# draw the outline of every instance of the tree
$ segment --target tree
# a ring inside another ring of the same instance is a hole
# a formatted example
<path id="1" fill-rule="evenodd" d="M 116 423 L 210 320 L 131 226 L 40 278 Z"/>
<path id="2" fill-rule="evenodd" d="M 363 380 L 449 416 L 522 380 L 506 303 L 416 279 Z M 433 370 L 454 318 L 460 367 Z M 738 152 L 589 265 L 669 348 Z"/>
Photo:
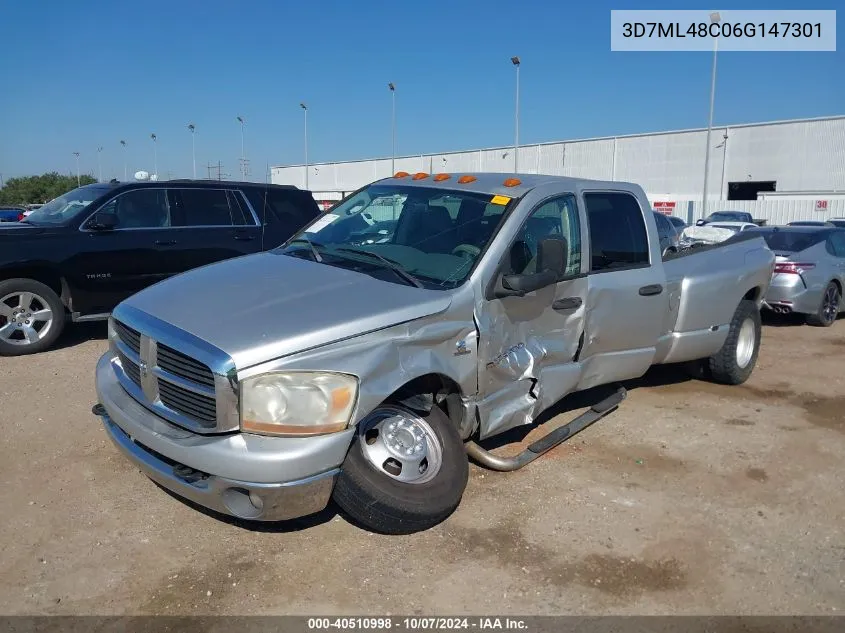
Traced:
<path id="1" fill-rule="evenodd" d="M 0 204 L 18 204 L 45 203 L 77 187 L 77 176 L 63 176 L 56 172 L 51 172 L 38 176 L 18 177 L 9 179 L 0 191 Z M 95 179 L 89 175 L 81 175 L 80 180 L 82 185 L 96 183 Z"/>

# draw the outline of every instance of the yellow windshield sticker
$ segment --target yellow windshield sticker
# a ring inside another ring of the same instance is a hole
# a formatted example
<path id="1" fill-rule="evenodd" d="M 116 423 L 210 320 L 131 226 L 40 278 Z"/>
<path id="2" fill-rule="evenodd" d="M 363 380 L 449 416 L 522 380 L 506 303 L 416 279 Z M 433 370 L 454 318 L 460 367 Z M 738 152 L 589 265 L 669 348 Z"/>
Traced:
<path id="1" fill-rule="evenodd" d="M 501 205 L 505 205 L 509 203 L 511 199 L 510 197 L 500 195 L 496 195 L 490 200 L 491 204 Z"/>

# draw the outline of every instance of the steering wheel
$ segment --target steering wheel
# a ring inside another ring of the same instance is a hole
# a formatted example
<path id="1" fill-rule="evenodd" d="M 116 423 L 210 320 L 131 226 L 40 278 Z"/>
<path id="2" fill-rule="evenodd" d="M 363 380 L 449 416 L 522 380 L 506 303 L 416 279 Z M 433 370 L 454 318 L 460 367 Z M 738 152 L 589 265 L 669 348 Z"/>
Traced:
<path id="1" fill-rule="evenodd" d="M 480 255 L 480 248 L 473 245 L 465 244 L 460 244 L 453 249 L 451 255 L 458 255 L 462 256 L 467 259 L 474 258 Z"/>

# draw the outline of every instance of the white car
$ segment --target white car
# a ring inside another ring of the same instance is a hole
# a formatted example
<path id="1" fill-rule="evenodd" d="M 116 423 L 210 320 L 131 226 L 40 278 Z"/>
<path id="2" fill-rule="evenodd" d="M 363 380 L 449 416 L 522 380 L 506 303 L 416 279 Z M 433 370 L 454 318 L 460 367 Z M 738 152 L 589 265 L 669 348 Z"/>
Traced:
<path id="1" fill-rule="evenodd" d="M 682 231 L 681 241 L 683 245 L 700 244 L 714 244 L 724 241 L 737 234 L 749 229 L 758 228 L 758 225 L 753 223 L 734 221 L 727 221 L 723 222 L 716 222 L 698 226 L 689 226 Z"/>

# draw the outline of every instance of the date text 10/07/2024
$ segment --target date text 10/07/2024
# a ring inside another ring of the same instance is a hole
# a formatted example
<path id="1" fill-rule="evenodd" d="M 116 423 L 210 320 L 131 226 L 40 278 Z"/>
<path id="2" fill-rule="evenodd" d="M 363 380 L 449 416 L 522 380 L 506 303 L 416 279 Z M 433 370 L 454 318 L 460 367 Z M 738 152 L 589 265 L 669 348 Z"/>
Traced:
<path id="1" fill-rule="evenodd" d="M 308 630 L 388 630 L 392 629 L 413 631 L 426 630 L 516 630 L 527 631 L 528 627 L 524 620 L 517 618 L 483 617 L 403 617 L 399 618 L 385 617 L 354 617 L 344 618 L 309 618 L 307 624 Z"/>
<path id="2" fill-rule="evenodd" d="M 776 22 L 769 24 L 764 22 L 756 23 L 747 22 L 743 23 L 692 23 L 687 26 L 677 22 L 624 22 L 621 35 L 626 38 L 679 38 L 694 37 L 753 38 L 757 37 L 788 38 L 820 38 L 822 33 L 822 23 Z"/>

